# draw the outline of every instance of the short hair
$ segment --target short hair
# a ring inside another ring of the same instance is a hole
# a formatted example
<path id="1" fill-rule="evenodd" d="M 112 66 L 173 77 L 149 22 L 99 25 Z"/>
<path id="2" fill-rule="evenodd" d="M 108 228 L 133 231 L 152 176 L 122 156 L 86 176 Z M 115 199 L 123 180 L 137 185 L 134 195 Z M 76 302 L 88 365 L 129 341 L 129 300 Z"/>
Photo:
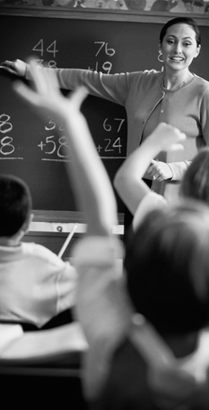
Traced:
<path id="1" fill-rule="evenodd" d="M 150 211 L 141 222 L 127 245 L 125 261 L 127 288 L 130 299 L 136 312 L 141 313 L 162 334 L 181 334 L 200 330 L 208 324 L 209 320 L 209 209 L 202 202 L 189 200 L 178 204 Z"/>
<path id="2" fill-rule="evenodd" d="M 189 17 L 177 17 L 170 20 L 162 27 L 159 39 L 161 45 L 162 43 L 164 38 L 169 27 L 170 27 L 176 24 L 186 24 L 192 27 L 196 35 L 196 38 L 197 46 L 200 46 L 201 44 L 201 35 L 197 24 L 194 19 L 193 19 Z"/>
<path id="3" fill-rule="evenodd" d="M 201 149 L 196 155 L 191 163 L 185 172 L 181 182 L 179 192 L 180 196 L 187 198 L 191 198 L 200 200 L 204 201 L 209 206 L 209 146 Z"/>
<path id="4" fill-rule="evenodd" d="M 7 174 L 1 174 L 0 177 L 0 237 L 10 237 L 14 235 L 19 231 L 23 224 L 28 222 L 30 215 L 32 207 L 32 200 L 30 192 L 28 187 L 26 183 L 21 179 L 15 176 Z"/>

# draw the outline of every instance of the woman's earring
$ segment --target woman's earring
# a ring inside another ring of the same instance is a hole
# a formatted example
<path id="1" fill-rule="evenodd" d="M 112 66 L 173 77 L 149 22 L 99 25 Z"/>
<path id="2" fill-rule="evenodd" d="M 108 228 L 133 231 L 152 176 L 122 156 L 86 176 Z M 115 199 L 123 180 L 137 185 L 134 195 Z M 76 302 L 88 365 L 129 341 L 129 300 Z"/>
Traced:
<path id="1" fill-rule="evenodd" d="M 162 56 L 162 52 L 159 50 L 157 59 L 158 59 L 159 62 L 164 63 L 164 60 L 159 58 Z"/>

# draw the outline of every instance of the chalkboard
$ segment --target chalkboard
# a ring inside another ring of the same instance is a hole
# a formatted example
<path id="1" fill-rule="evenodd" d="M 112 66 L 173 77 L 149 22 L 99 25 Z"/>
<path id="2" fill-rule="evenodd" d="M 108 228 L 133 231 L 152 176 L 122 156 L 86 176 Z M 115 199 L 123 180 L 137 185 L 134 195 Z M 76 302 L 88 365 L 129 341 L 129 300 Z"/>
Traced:
<path id="1" fill-rule="evenodd" d="M 113 73 L 155 68 L 161 70 L 161 66 L 157 59 L 158 52 L 158 41 L 161 24 L 108 21 L 27 16 L 0 15 L 0 36 L 1 40 L 0 61 L 7 59 L 13 60 L 17 58 L 25 60 L 32 55 L 51 66 L 67 68 L 74 67 Z M 0 69 L 0 172 L 13 173 L 23 178 L 28 184 L 32 192 L 34 209 L 40 210 L 69 211 L 77 211 L 72 191 L 68 186 L 68 181 L 65 168 L 65 161 L 70 159 L 63 157 L 64 132 L 61 138 L 57 136 L 56 125 L 51 118 L 44 124 L 15 93 L 11 87 L 15 77 Z M 116 171 L 126 157 L 126 133 L 127 129 L 125 108 L 121 106 L 90 96 L 85 102 L 82 109 L 86 117 L 99 154 L 102 159 L 112 181 Z M 193 67 L 193 71 L 209 80 L 209 58 L 208 37 L 209 27 L 201 27 L 203 42 L 201 54 Z M 123 213 L 124 207 L 118 197 L 118 211 Z"/>

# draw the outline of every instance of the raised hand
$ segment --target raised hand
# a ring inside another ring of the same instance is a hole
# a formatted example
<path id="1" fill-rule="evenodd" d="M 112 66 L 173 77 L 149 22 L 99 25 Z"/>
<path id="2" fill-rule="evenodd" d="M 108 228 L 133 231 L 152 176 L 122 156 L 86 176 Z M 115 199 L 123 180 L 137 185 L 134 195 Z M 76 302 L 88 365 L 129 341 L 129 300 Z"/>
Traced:
<path id="1" fill-rule="evenodd" d="M 186 139 L 186 135 L 183 133 L 177 128 L 169 124 L 161 122 L 147 139 L 147 143 L 149 138 L 149 141 L 152 145 L 157 147 L 158 152 L 162 151 L 166 151 L 183 150 L 184 148 L 182 144 L 182 142 Z"/>
<path id="2" fill-rule="evenodd" d="M 15 91 L 28 102 L 37 111 L 39 115 L 45 118 L 48 114 L 53 117 L 57 124 L 61 124 L 68 118 L 72 126 L 75 121 L 75 116 L 78 115 L 82 117 L 79 112 L 81 104 L 86 97 L 88 93 L 85 87 L 81 86 L 67 98 L 61 93 L 58 82 L 55 70 L 38 66 L 34 59 L 29 60 L 30 76 L 33 83 L 33 89 L 29 87 L 20 81 L 16 81 L 14 84 Z"/>
<path id="3" fill-rule="evenodd" d="M 78 88 L 67 97 L 63 96 L 60 90 L 55 70 L 53 69 L 39 67 L 34 60 L 30 60 L 29 65 L 31 80 L 32 78 L 33 89 L 25 84 L 21 81 L 15 81 L 14 87 L 18 94 L 29 103 L 31 107 L 35 109 L 40 116 L 46 118 L 46 115 L 50 115 L 55 121 L 57 125 L 63 125 L 65 130 L 65 135 L 68 141 L 65 148 L 70 155 L 70 160 L 65 163 L 67 172 L 69 176 L 79 210 L 84 213 L 84 216 L 87 223 L 87 233 L 90 235 L 109 235 L 113 225 L 117 224 L 117 205 L 113 190 L 108 175 L 95 147 L 86 119 L 80 109 L 82 103 L 88 93 L 85 87 L 82 86 Z"/>

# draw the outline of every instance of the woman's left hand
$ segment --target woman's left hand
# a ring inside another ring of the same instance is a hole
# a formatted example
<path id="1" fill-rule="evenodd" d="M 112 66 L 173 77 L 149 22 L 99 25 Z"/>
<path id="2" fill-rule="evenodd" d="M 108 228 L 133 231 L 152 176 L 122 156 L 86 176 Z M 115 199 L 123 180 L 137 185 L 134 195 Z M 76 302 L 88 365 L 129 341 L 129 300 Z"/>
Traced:
<path id="1" fill-rule="evenodd" d="M 150 165 L 147 170 L 147 173 L 151 176 L 153 180 L 156 180 L 161 181 L 171 179 L 173 175 L 170 166 L 166 163 L 161 161 L 153 160 L 152 160 Z"/>

